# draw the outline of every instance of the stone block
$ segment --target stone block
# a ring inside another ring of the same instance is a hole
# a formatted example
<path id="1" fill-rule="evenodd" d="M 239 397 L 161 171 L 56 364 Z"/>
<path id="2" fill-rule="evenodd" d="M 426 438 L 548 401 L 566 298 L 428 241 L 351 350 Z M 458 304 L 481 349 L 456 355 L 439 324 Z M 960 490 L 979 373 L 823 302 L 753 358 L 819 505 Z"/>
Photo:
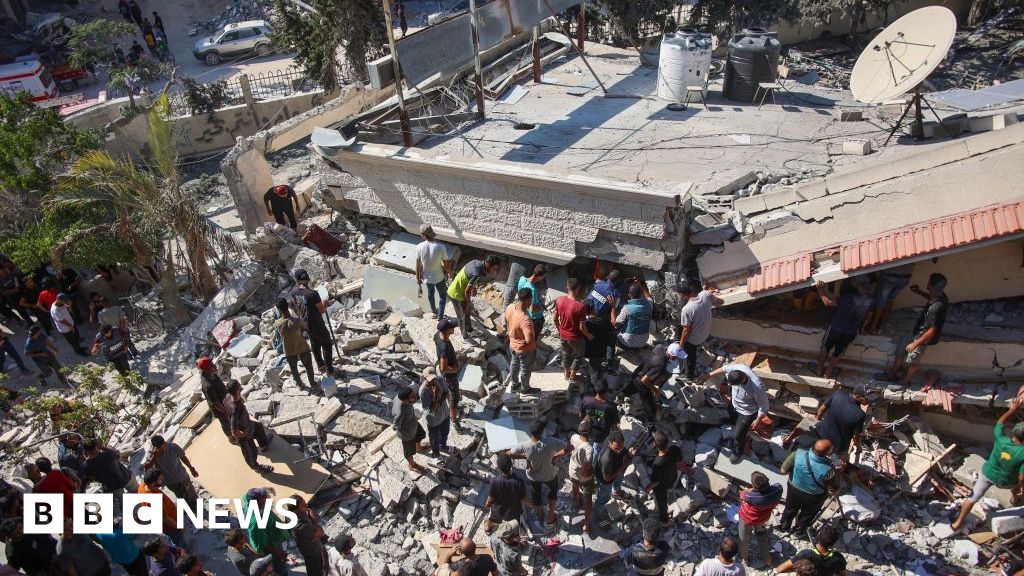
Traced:
<path id="1" fill-rule="evenodd" d="M 345 388 L 345 393 L 348 397 L 360 394 L 374 392 L 380 389 L 381 385 L 380 376 L 372 375 L 370 376 L 354 378 L 349 380 Z"/>
<path id="2" fill-rule="evenodd" d="M 969 118 L 969 130 L 972 132 L 981 132 L 997 130 L 1001 130 L 1010 125 L 1018 123 L 1016 111 L 1008 113 Z"/>
<path id="3" fill-rule="evenodd" d="M 314 422 L 320 426 L 324 426 L 336 418 L 343 409 L 342 403 L 335 397 L 331 397 L 325 404 L 320 407 L 314 415 Z"/>
<path id="4" fill-rule="evenodd" d="M 840 109 L 838 112 L 838 118 L 840 122 L 854 122 L 863 120 L 863 110 L 844 110 Z"/>
<path id="5" fill-rule="evenodd" d="M 842 146 L 843 154 L 846 155 L 853 155 L 862 156 L 870 154 L 872 150 L 871 141 L 867 140 L 848 140 L 843 142 Z"/>
<path id="6" fill-rule="evenodd" d="M 990 517 L 991 530 L 998 535 L 1003 536 L 1019 531 L 1024 530 L 1024 506 L 1020 507 L 1006 509 L 994 512 Z"/>
<path id="7" fill-rule="evenodd" d="M 734 201 L 733 206 L 734 210 L 738 211 L 746 215 L 760 213 L 768 210 L 765 200 L 763 195 L 755 195 L 742 198 L 738 198 Z"/>
<path id="8" fill-rule="evenodd" d="M 407 273 L 375 265 L 371 265 L 366 268 L 361 295 L 365 298 L 384 299 L 388 304 L 395 305 L 402 297 L 420 305 L 423 310 L 429 309 L 429 303 L 426 298 L 426 289 L 421 296 L 414 275 Z"/>
<path id="9" fill-rule="evenodd" d="M 364 348 L 377 345 L 381 336 L 377 335 L 366 335 L 364 336 L 357 336 L 350 338 L 343 343 L 341 347 L 343 352 L 352 352 L 360 350 Z"/>
<path id="10" fill-rule="evenodd" d="M 239 381 L 244 386 L 252 379 L 252 372 L 249 368 L 237 366 L 230 369 L 230 379 Z"/>
<path id="11" fill-rule="evenodd" d="M 388 312 L 388 303 L 385 299 L 367 298 L 361 302 L 361 309 L 364 314 L 382 314 Z"/>
<path id="12" fill-rule="evenodd" d="M 209 332 L 223 319 L 237 313 L 253 293 L 263 284 L 264 276 L 264 269 L 262 265 L 256 262 L 243 262 L 233 267 L 234 278 L 225 284 L 210 301 L 206 307 L 193 321 L 186 330 L 186 336 L 194 341 L 207 341 Z"/>
<path id="13" fill-rule="evenodd" d="M 489 450 L 492 453 L 504 450 L 514 449 L 526 444 L 529 440 L 528 427 L 525 422 L 511 417 L 503 417 L 485 423 L 484 427 Z"/>
<path id="14" fill-rule="evenodd" d="M 471 364 L 467 364 L 462 367 L 458 375 L 458 383 L 460 392 L 479 398 L 486 395 L 487 391 L 483 384 L 483 377 L 484 375 L 482 367 Z"/>
<path id="15" fill-rule="evenodd" d="M 400 297 L 394 306 L 394 310 L 404 316 L 422 317 L 424 313 L 423 309 L 419 304 L 412 301 L 405 297 Z"/>
<path id="16" fill-rule="evenodd" d="M 301 246 L 291 259 L 282 258 L 289 270 L 294 270 L 298 268 L 304 269 L 309 273 L 311 280 L 311 285 L 317 283 L 317 281 L 326 282 L 334 277 L 334 269 L 331 265 L 331 258 L 315 250 Z"/>
<path id="17" fill-rule="evenodd" d="M 785 206 L 801 200 L 794 189 L 790 188 L 785 188 L 773 191 L 761 195 L 765 204 L 766 209 L 771 210 Z"/>
<path id="18" fill-rule="evenodd" d="M 796 194 L 804 201 L 816 199 L 824 196 L 828 193 L 824 179 L 817 179 L 812 181 L 800 184 L 794 187 Z"/>
<path id="19" fill-rule="evenodd" d="M 261 336 L 243 334 L 232 339 L 227 348 L 227 353 L 234 358 L 254 358 L 259 352 L 263 344 Z"/>
<path id="20" fill-rule="evenodd" d="M 500 376 L 503 381 L 508 375 L 510 368 L 509 360 L 504 355 L 496 353 L 489 357 L 488 358 L 488 363 L 498 369 Z"/>

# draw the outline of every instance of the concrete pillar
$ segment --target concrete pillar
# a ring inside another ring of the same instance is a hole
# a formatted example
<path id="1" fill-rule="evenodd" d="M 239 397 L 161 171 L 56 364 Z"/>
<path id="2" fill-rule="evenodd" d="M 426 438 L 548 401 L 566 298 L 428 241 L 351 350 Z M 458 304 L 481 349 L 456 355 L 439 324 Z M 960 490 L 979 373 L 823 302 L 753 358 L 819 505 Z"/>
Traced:
<path id="1" fill-rule="evenodd" d="M 255 100 L 252 91 L 250 79 L 247 74 L 241 74 L 238 79 L 242 91 L 243 99 L 252 119 L 254 126 L 254 130 L 257 131 L 260 129 L 260 121 L 256 112 L 255 105 Z"/>
<path id="2" fill-rule="evenodd" d="M 265 222 L 273 220 L 272 216 L 267 215 L 263 200 L 264 193 L 274 185 L 271 169 L 261 150 L 255 148 L 248 139 L 239 137 L 234 148 L 221 161 L 221 170 L 225 177 L 240 219 L 247 233 L 253 233 L 258 226 Z"/>

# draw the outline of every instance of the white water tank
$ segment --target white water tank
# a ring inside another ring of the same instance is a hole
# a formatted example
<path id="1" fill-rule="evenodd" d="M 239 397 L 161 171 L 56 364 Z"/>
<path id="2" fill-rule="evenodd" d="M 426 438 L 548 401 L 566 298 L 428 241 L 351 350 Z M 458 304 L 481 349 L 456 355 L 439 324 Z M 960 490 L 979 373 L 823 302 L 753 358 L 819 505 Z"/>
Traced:
<path id="1" fill-rule="evenodd" d="M 686 99 L 687 86 L 702 86 L 706 88 L 706 78 L 709 72 L 712 55 L 712 40 L 710 35 L 691 29 L 681 29 L 676 32 L 664 34 L 660 50 L 657 94 L 660 99 L 676 102 L 680 102 Z"/>

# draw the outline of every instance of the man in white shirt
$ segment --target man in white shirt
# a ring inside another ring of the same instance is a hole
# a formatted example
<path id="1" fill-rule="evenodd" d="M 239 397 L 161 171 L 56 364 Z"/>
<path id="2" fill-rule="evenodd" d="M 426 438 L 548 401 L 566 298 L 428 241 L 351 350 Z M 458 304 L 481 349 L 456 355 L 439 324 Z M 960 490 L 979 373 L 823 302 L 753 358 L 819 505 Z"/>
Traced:
<path id="1" fill-rule="evenodd" d="M 716 557 L 712 558 L 706 559 L 699 565 L 694 573 L 694 576 L 745 576 L 746 569 L 741 560 L 737 557 L 739 550 L 739 546 L 734 538 L 726 536 L 720 544 Z"/>
<path id="2" fill-rule="evenodd" d="M 443 315 L 447 300 L 447 280 L 454 276 L 452 262 L 448 257 L 447 247 L 436 240 L 436 235 L 431 226 L 423 223 L 420 228 L 420 235 L 424 240 L 417 245 L 416 278 L 420 294 L 422 294 L 422 284 L 427 283 L 428 299 L 433 319 Z M 436 306 L 435 297 L 435 292 L 439 293 L 440 307 Z"/>
<path id="3" fill-rule="evenodd" d="M 698 347 L 707 341 L 710 335 L 712 315 L 712 307 L 723 305 L 723 300 L 707 289 L 698 291 L 698 287 L 687 280 L 682 280 L 677 286 L 677 291 L 685 301 L 680 313 L 680 321 L 677 333 L 678 342 L 682 345 L 687 355 L 686 377 L 692 379 L 695 374 L 698 352 Z"/>
<path id="4" fill-rule="evenodd" d="M 745 451 L 750 428 L 756 422 L 767 417 L 769 409 L 769 402 L 767 392 L 760 378 L 746 365 L 735 363 L 725 365 L 709 373 L 709 378 L 724 374 L 726 378 L 722 385 L 722 392 L 726 399 L 731 401 L 731 405 L 737 416 L 733 429 L 730 463 L 736 464 L 740 462 Z"/>
<path id="5" fill-rule="evenodd" d="M 64 293 L 60 293 L 51 307 L 50 312 L 53 323 L 78 356 L 88 356 L 89 354 L 82 348 L 79 333 L 70 309 L 69 296 Z"/>

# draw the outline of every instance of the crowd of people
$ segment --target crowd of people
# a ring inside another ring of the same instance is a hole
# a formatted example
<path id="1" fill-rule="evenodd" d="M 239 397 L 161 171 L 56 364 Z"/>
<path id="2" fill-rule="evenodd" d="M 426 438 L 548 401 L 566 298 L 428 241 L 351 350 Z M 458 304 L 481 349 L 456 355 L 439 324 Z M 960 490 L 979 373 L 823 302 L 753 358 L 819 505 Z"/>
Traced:
<path id="1" fill-rule="evenodd" d="M 600 520 L 594 503 L 638 506 L 652 499 L 654 513 L 643 518 L 641 534 L 622 548 L 620 558 L 632 574 L 661 575 L 672 554 L 661 533 L 676 524 L 669 507 L 696 467 L 658 424 L 671 417 L 663 389 L 672 378 L 717 383 L 733 425 L 719 450 L 735 465 L 750 453 L 751 435 L 773 426 L 766 386 L 748 365 L 732 362 L 698 375 L 698 358 L 709 339 L 713 308 L 723 303 L 716 292 L 684 279 L 676 287 L 681 303 L 672 340 L 659 343 L 654 326 L 654 302 L 645 280 L 615 269 L 599 271 L 596 278 L 567 278 L 565 293 L 548 306 L 547 265 L 511 265 L 502 324 L 510 361 L 506 384 L 512 391 L 528 395 L 547 320 L 557 336 L 563 378 L 582 385 L 581 422 L 568 439 L 557 435 L 557 426 L 540 417 L 531 422 L 526 444 L 496 454 L 485 504 L 489 551 L 465 539 L 440 561 L 439 572 L 462 576 L 527 574 L 520 555 L 525 523 L 553 530 L 558 524 L 557 505 L 563 477 L 569 480 L 573 510 L 583 510 L 580 531 L 593 535 Z M 66 502 L 93 483 L 117 497 L 125 493 L 162 494 L 164 501 L 163 535 L 139 545 L 116 526 L 113 533 L 92 538 L 67 530 L 58 537 L 23 534 L 20 491 L 8 482 L 0 484 L 0 534 L 8 547 L 8 565 L 27 574 L 108 575 L 112 561 L 133 575 L 168 576 L 204 574 L 202 562 L 188 551 L 185 531 L 176 525 L 176 507 L 195 502 L 197 471 L 178 444 L 154 435 L 139 477 L 124 465 L 120 454 L 98 440 L 67 431 L 59 436 L 58 462 L 40 457 L 25 467 L 35 492 L 61 494 Z M 696 567 L 697 576 L 743 575 L 748 565 L 811 576 L 846 574 L 836 528 L 820 518 L 827 501 L 842 488 L 844 470 L 862 449 L 861 437 L 878 392 L 864 385 L 851 391 L 837 390 L 820 405 L 813 422 L 802 423 L 783 443 L 789 452 L 780 469 L 788 478 L 785 488 L 756 471 L 740 494 L 736 536 L 721 539 L 716 554 Z M 460 270 L 430 226 L 423 226 L 417 252 L 416 281 L 426 285 L 431 316 L 436 320 L 436 363 L 423 371 L 419 385 L 399 388 L 392 402 L 393 423 L 410 470 L 428 472 L 415 458 L 421 452 L 440 458 L 455 451 L 447 442 L 452 429 L 460 430 L 461 400 L 457 377 L 462 366 L 452 336 L 475 342 L 479 336 L 473 301 L 503 265 L 496 255 L 468 261 Z M 0 268 L 3 314 L 30 327 L 24 352 L 38 366 L 41 384 L 55 371 L 66 385 L 53 338 L 58 333 L 77 355 L 98 355 L 123 374 L 138 354 L 122 310 L 102 294 L 81 295 L 81 278 L 71 269 L 52 276 L 20 274 L 7 259 Z M 301 520 L 296 528 L 244 526 L 226 533 L 227 556 L 242 574 L 287 574 L 286 540 L 294 540 L 310 574 L 359 574 L 353 538 L 343 535 L 330 545 L 314 511 L 299 497 L 293 510 Z M 276 302 L 275 345 L 286 358 L 296 385 L 319 391 L 318 378 L 335 375 L 333 331 L 325 314 L 330 299 L 310 287 L 311 276 L 302 269 L 293 272 L 297 284 Z M 884 325 L 899 283 L 880 276 L 873 281 L 856 277 L 840 284 L 836 295 L 820 284 L 817 291 L 823 303 L 834 310 L 823 340 L 819 371 L 833 374 L 841 356 L 857 335 Z M 274 436 L 247 410 L 240 385 L 207 356 L 196 362 L 209 411 L 248 467 L 264 475 L 273 471 L 259 456 L 272 448 Z M 952 527 L 958 530 L 972 507 L 992 485 L 1014 489 L 1017 499 L 1024 483 L 1024 424 L 1009 425 L 1020 404 L 1016 400 L 994 429 L 995 445 L 975 488 Z M 948 306 L 944 276 L 933 274 L 924 290 L 910 288 L 927 302 L 888 374 L 906 383 L 913 377 L 924 349 L 939 339 Z M 788 559 L 776 557 L 771 546 L 772 530 L 811 544 Z M 614 388 L 604 376 L 617 370 L 623 353 L 639 359 L 637 368 Z M 626 435 L 620 427 L 626 397 L 643 430 Z M 276 495 L 269 489 L 256 487 L 241 496 L 246 503 L 260 505 Z M 29 370 L 8 338 L 0 341 L 0 360 L 10 355 L 21 370 Z M 623 486 L 631 465 L 646 470 L 642 486 Z M 87 325 L 97 329 L 90 347 L 80 337 Z M 267 209 L 284 219 L 289 209 L 275 210 L 270 198 Z"/>

